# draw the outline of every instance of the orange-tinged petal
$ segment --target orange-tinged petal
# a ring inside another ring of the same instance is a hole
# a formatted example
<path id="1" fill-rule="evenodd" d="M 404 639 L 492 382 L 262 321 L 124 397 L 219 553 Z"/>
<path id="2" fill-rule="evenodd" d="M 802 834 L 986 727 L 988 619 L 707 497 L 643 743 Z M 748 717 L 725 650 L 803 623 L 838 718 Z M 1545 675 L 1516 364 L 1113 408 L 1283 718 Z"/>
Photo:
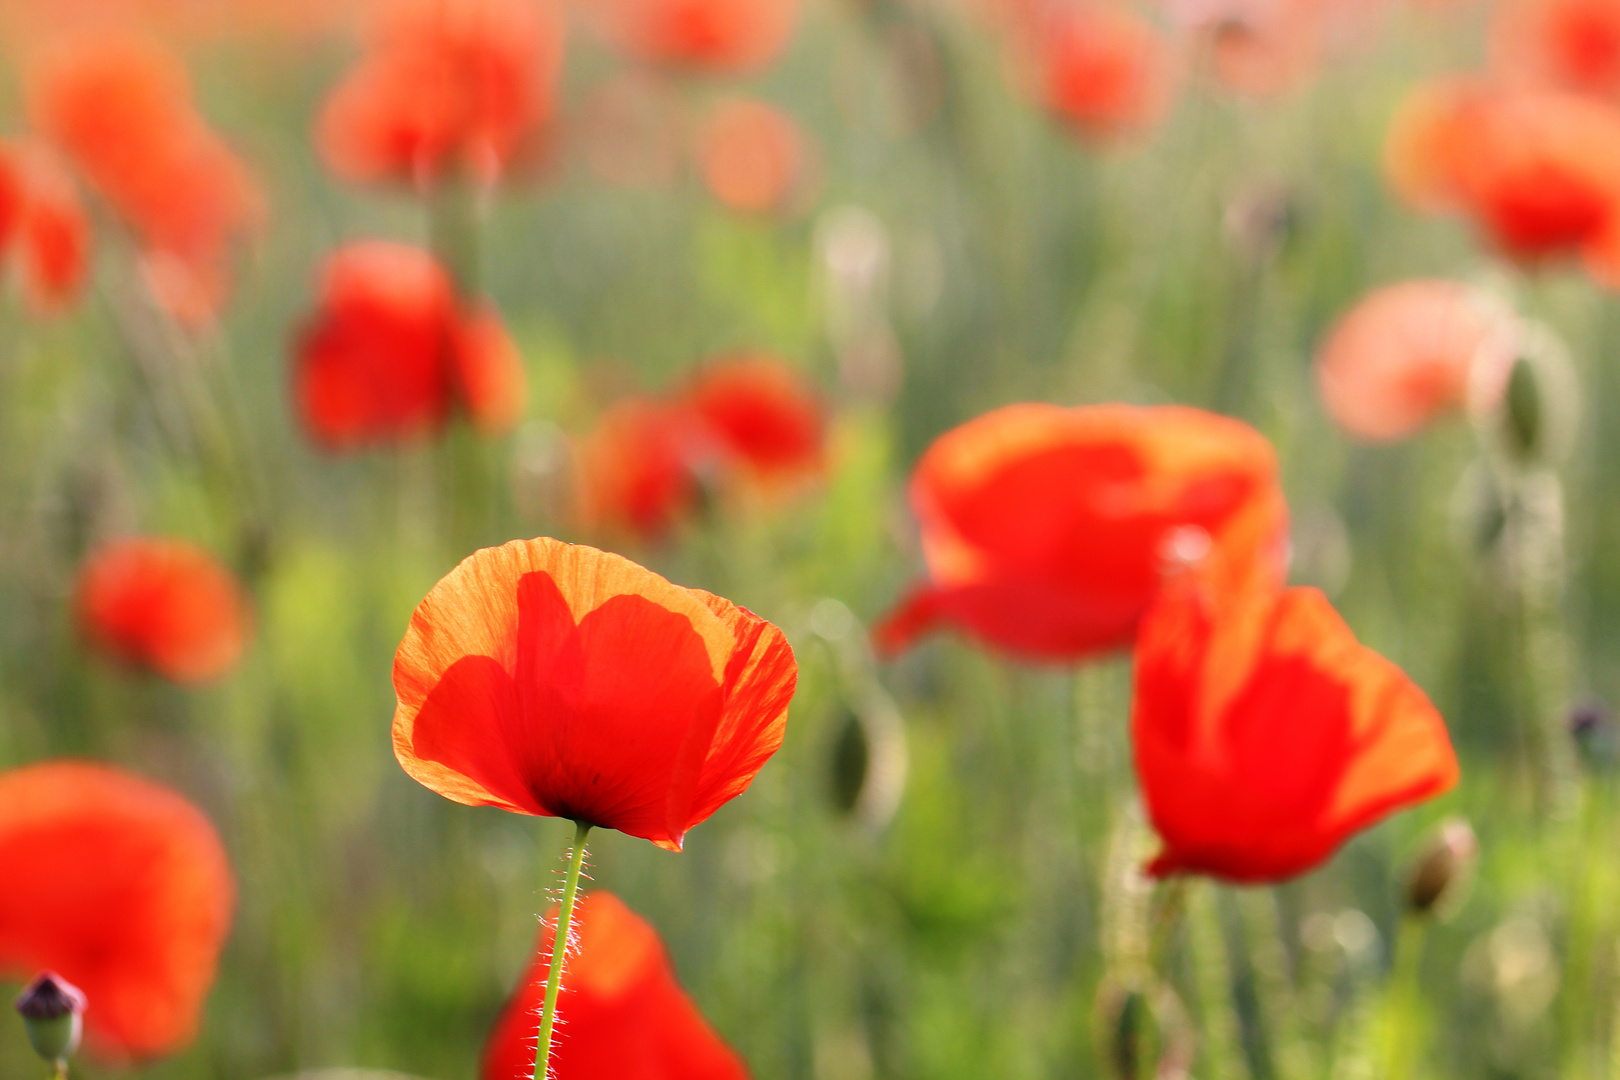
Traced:
<path id="1" fill-rule="evenodd" d="M 439 583 L 419 606 L 396 656 L 394 746 L 402 766 L 419 782 L 458 802 L 590 822 L 678 848 L 686 831 L 744 789 L 779 745 L 797 674 L 791 651 L 778 629 L 717 596 L 677 586 L 619 556 L 543 538 L 478 551 Z"/>
<path id="2" fill-rule="evenodd" d="M 173 791 L 118 770 L 89 763 L 56 761 L 0 774 L 0 866 L 5 867 L 5 887 L 0 890 L 0 976 L 26 979 L 47 968 L 84 990 L 90 1004 L 84 1019 L 89 1050 L 108 1060 L 148 1059 L 177 1051 L 193 1038 L 235 901 L 233 878 L 217 833 L 199 810 Z"/>

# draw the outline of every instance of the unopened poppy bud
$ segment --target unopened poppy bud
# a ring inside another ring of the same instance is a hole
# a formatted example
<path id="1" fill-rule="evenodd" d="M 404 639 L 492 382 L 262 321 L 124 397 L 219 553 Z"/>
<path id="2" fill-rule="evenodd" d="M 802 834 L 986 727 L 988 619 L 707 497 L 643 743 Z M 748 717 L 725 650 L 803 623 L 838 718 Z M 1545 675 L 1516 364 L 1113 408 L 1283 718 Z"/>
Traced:
<path id="1" fill-rule="evenodd" d="M 1104 1055 L 1110 1074 L 1120 1080 L 1135 1080 L 1142 1075 L 1143 1041 L 1152 1022 L 1151 1010 L 1147 999 L 1138 989 L 1115 986 L 1104 987 L 1099 1005 L 1103 1012 L 1104 1033 L 1106 1040 Z"/>
<path id="2" fill-rule="evenodd" d="M 1457 895 L 1466 879 L 1470 876 L 1478 851 L 1477 839 L 1470 825 L 1460 817 L 1443 822 L 1436 834 L 1417 859 L 1408 878 L 1406 889 L 1407 909 L 1417 915 L 1427 915 L 1449 897 Z"/>
<path id="3" fill-rule="evenodd" d="M 23 1018 L 29 1041 L 42 1059 L 57 1064 L 65 1063 L 77 1050 L 82 1034 L 82 1016 L 88 1003 L 83 992 L 53 973 L 46 972 L 39 975 L 16 1000 L 15 1008 Z"/>
<path id="4" fill-rule="evenodd" d="M 833 747 L 831 766 L 831 794 L 834 808 L 844 814 L 852 813 L 866 784 L 869 771 L 871 753 L 865 728 L 856 714 L 851 711 L 845 717 Z"/>
<path id="5" fill-rule="evenodd" d="M 1503 402 L 1504 433 L 1511 449 L 1516 456 L 1525 459 L 1533 458 L 1540 443 L 1545 420 L 1542 396 L 1533 367 L 1527 359 L 1520 358 L 1514 362 L 1506 387 Z"/>
<path id="6" fill-rule="evenodd" d="M 872 691 L 847 710 L 831 749 L 830 792 L 833 809 L 858 821 L 873 833 L 881 832 L 893 817 L 904 791 L 908 757 L 902 721 L 892 702 L 882 692 Z"/>
<path id="7" fill-rule="evenodd" d="M 1611 711 L 1603 701 L 1592 699 L 1576 704 L 1569 712 L 1568 727 L 1581 758 L 1590 768 L 1603 769 L 1612 767 L 1620 757 L 1620 734 Z"/>

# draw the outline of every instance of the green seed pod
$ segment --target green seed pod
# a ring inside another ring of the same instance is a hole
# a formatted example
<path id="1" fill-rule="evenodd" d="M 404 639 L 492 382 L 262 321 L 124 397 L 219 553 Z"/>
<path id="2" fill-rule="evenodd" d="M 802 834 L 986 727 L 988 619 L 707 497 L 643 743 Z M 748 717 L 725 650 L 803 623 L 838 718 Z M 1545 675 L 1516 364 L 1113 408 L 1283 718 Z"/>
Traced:
<path id="1" fill-rule="evenodd" d="M 42 1059 L 60 1066 L 73 1056 L 77 1049 L 82 1035 L 82 1016 L 87 1004 L 85 996 L 80 990 L 51 972 L 45 972 L 36 977 L 16 1000 L 15 1007 L 23 1019 L 29 1041 Z"/>

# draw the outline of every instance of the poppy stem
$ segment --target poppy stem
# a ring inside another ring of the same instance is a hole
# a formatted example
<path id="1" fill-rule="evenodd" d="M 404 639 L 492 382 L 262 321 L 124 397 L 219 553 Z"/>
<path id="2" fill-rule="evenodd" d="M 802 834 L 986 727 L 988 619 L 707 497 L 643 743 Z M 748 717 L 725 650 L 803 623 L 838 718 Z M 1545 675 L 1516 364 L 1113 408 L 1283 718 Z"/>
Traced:
<path id="1" fill-rule="evenodd" d="M 538 1036 L 533 1080 L 545 1080 L 549 1074 L 549 1060 L 556 1010 L 570 929 L 586 848 L 586 837 L 592 826 L 580 820 L 577 825 L 552 945 L 551 956 Z"/>

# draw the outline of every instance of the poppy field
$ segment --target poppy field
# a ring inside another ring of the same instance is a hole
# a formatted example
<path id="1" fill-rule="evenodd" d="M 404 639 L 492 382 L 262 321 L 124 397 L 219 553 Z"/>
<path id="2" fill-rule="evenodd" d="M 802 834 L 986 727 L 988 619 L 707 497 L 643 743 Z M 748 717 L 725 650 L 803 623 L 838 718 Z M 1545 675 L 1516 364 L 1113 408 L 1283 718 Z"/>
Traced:
<path id="1" fill-rule="evenodd" d="M 179 1080 L 1601 1080 L 1620 1065 L 1620 411 L 1620 0 L 0 0 L 0 991 L 0 1077 Z"/>

